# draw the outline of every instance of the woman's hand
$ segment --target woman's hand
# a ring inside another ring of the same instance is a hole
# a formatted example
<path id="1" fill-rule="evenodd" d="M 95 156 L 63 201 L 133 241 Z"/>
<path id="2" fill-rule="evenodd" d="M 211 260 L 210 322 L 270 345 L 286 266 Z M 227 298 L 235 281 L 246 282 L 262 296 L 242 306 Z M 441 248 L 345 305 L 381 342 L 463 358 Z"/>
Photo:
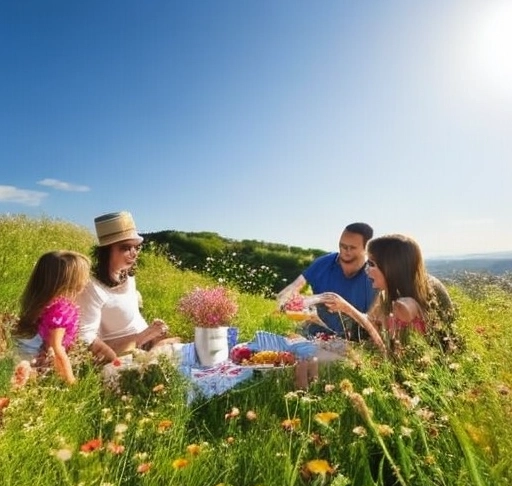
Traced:
<path id="1" fill-rule="evenodd" d="M 97 337 L 89 347 L 89 350 L 92 352 L 95 365 L 96 364 L 105 364 L 114 361 L 117 357 L 116 352 L 108 345 Z"/>
<path id="2" fill-rule="evenodd" d="M 346 300 L 339 295 L 333 292 L 325 292 L 321 294 L 321 300 L 322 302 L 330 312 L 337 312 L 348 313 L 352 307 Z"/>
<path id="3" fill-rule="evenodd" d="M 155 335 L 155 337 L 159 338 L 163 338 L 164 336 L 168 335 L 169 331 L 167 324 L 161 319 L 157 318 L 155 319 L 154 319 L 150 327 L 151 327 Z"/>

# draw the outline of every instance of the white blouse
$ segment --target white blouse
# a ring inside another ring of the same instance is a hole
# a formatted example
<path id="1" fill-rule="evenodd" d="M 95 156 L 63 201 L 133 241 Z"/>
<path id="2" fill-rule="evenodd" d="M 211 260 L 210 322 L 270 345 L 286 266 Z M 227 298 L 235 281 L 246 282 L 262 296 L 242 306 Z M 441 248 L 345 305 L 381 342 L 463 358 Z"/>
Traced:
<path id="1" fill-rule="evenodd" d="M 139 333 L 146 329 L 148 325 L 140 312 L 139 305 L 139 298 L 134 277 L 128 277 L 124 283 L 112 288 L 105 285 L 93 277 L 78 298 L 78 303 L 80 307 L 80 337 L 86 344 L 90 345 L 96 337 L 106 341 Z"/>

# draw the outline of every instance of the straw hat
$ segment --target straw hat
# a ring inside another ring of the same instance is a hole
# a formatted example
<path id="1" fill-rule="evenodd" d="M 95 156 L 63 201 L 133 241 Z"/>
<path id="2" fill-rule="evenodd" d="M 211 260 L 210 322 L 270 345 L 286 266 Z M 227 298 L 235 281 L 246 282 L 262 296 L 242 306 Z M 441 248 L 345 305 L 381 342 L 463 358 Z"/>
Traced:
<path id="1" fill-rule="evenodd" d="M 100 247 L 110 245 L 121 241 L 134 239 L 142 243 L 143 239 L 137 232 L 132 215 L 126 211 L 121 211 L 102 215 L 94 219 L 95 226 L 99 244 Z"/>

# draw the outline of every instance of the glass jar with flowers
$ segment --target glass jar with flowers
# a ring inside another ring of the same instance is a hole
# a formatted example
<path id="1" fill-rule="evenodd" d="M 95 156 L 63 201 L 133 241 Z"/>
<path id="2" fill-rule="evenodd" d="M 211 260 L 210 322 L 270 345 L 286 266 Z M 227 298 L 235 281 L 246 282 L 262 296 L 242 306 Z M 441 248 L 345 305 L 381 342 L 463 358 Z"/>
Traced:
<path id="1" fill-rule="evenodd" d="M 227 334 L 228 327 L 238 310 L 238 306 L 233 295 L 226 287 L 218 286 L 211 288 L 205 288 L 197 287 L 180 299 L 178 303 L 178 310 L 195 325 L 194 334 L 194 342 L 198 358 L 202 366 L 211 366 L 227 360 L 229 356 Z"/>

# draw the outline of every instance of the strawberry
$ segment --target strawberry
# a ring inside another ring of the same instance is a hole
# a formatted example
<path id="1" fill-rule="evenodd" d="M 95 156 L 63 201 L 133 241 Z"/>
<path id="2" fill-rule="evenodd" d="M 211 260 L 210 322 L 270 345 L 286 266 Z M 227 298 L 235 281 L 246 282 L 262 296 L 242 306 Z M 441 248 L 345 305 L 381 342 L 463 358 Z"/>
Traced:
<path id="1" fill-rule="evenodd" d="M 252 352 L 248 347 L 244 346 L 235 346 L 231 351 L 231 359 L 233 362 L 238 364 L 243 362 L 244 361 L 250 360 L 251 356 L 252 356 Z"/>

